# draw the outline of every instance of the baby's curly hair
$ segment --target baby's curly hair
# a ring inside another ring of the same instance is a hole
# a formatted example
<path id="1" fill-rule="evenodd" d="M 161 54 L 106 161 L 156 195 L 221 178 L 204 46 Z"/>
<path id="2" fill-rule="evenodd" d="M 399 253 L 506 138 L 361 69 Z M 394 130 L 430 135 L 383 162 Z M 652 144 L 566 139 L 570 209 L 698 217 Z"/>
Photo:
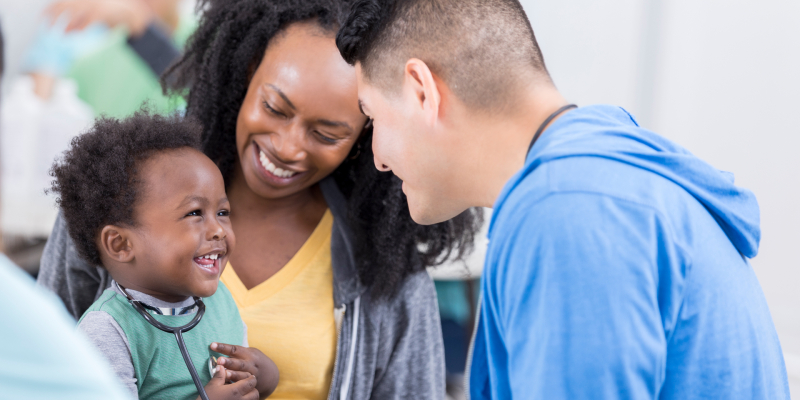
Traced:
<path id="1" fill-rule="evenodd" d="M 140 192 L 141 179 L 137 176 L 139 165 L 158 152 L 171 149 L 188 148 L 199 149 L 202 128 L 199 124 L 175 115 L 166 116 L 153 114 L 146 106 L 126 119 L 102 117 L 97 119 L 91 129 L 72 140 L 70 148 L 53 166 L 49 174 L 54 178 L 50 191 L 58 195 L 57 202 L 67 223 L 69 233 L 80 255 L 95 265 L 102 265 L 95 239 L 104 226 L 112 224 L 136 226 L 133 210 Z"/>

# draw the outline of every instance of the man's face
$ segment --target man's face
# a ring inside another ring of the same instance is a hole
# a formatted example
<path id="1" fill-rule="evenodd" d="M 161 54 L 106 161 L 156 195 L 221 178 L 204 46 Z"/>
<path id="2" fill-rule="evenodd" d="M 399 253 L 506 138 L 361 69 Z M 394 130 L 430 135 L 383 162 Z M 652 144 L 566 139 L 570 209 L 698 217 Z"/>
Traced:
<path id="1" fill-rule="evenodd" d="M 445 221 L 456 216 L 469 207 L 464 205 L 463 178 L 458 176 L 459 149 L 458 133 L 441 123 L 434 123 L 426 116 L 412 90 L 405 86 L 397 93 L 389 93 L 364 79 L 360 65 L 356 64 L 359 100 L 362 111 L 373 120 L 373 149 L 376 167 L 383 171 L 391 171 L 403 181 L 402 188 L 407 197 L 411 216 L 415 222 L 426 225 Z"/>

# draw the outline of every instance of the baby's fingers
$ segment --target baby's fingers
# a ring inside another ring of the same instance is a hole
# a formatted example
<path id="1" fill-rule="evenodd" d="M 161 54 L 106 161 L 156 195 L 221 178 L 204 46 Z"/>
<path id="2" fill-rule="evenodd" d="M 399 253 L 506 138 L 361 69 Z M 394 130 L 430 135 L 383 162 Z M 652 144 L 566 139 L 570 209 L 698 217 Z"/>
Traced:
<path id="1" fill-rule="evenodd" d="M 246 352 L 243 350 L 248 348 L 228 344 L 215 342 L 210 345 L 210 347 L 212 350 L 217 352 L 231 357 L 244 356 Z"/>
<path id="2" fill-rule="evenodd" d="M 217 363 L 224 366 L 230 370 L 243 371 L 248 371 L 248 364 L 243 360 L 235 358 L 220 357 L 217 359 Z"/>
<path id="3" fill-rule="evenodd" d="M 250 377 L 226 386 L 233 398 L 240 398 L 244 400 L 258 400 L 259 394 L 256 388 L 257 381 L 255 376 L 250 375 Z"/>
<path id="4" fill-rule="evenodd" d="M 227 373 L 227 380 L 230 382 L 238 382 L 252 376 L 252 374 L 245 372 L 232 370 L 228 370 Z"/>

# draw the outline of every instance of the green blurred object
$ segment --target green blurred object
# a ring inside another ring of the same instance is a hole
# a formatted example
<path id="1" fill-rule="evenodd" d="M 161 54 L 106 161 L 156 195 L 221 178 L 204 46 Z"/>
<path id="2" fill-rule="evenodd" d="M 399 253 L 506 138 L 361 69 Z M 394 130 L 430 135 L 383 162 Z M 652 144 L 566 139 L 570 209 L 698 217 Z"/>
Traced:
<path id="1" fill-rule="evenodd" d="M 185 99 L 176 96 L 168 97 L 163 94 L 158 78 L 148 66 L 127 44 L 127 32 L 121 29 L 110 31 L 107 39 L 100 45 L 74 62 L 66 77 L 75 80 L 78 86 L 78 97 L 85 102 L 94 110 L 95 116 L 105 115 L 109 117 L 121 118 L 128 116 L 138 109 L 146 100 L 154 112 L 163 113 L 185 109 Z M 180 49 L 196 27 L 196 19 L 188 17 L 183 17 L 173 36 L 176 44 Z"/>

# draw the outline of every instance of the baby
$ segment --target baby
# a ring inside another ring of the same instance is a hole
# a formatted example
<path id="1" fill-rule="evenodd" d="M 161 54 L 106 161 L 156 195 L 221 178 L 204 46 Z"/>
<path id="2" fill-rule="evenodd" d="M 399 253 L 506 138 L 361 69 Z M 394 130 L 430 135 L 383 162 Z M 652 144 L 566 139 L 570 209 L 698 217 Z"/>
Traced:
<path id="1" fill-rule="evenodd" d="M 81 257 L 108 270 L 114 282 L 79 320 L 79 327 L 106 355 L 123 383 L 140 399 L 195 399 L 198 393 L 174 335 L 160 330 L 145 319 L 133 305 L 141 304 L 141 311 L 156 321 L 171 327 L 186 325 L 205 310 L 198 324 L 183 335 L 186 349 L 210 400 L 266 398 L 278 384 L 278 371 L 274 363 L 259 350 L 247 347 L 246 327 L 228 290 L 218 279 L 235 244 L 229 215 L 230 210 L 221 173 L 215 164 L 199 150 L 200 126 L 176 117 L 157 116 L 143 110 L 124 120 L 100 118 L 90 131 L 73 140 L 71 147 L 52 169 L 53 186 L 72 238 Z"/>

